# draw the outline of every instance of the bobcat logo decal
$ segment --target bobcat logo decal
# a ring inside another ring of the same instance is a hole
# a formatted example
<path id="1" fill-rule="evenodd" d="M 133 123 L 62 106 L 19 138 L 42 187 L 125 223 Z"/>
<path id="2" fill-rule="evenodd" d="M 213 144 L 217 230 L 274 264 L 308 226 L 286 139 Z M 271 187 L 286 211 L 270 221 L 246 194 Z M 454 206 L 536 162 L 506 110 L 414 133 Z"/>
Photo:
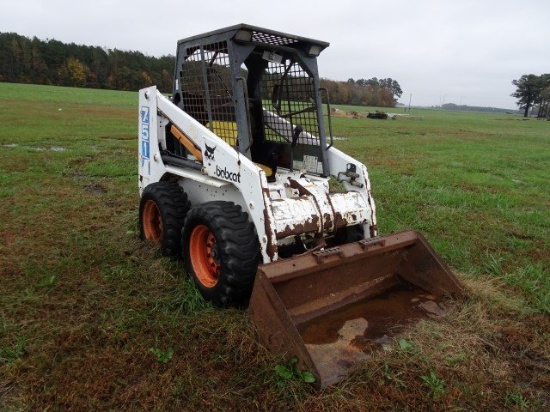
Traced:
<path id="1" fill-rule="evenodd" d="M 205 150 L 204 154 L 207 160 L 208 159 L 214 161 L 214 152 L 217 146 L 211 147 L 209 147 L 205 142 Z"/>

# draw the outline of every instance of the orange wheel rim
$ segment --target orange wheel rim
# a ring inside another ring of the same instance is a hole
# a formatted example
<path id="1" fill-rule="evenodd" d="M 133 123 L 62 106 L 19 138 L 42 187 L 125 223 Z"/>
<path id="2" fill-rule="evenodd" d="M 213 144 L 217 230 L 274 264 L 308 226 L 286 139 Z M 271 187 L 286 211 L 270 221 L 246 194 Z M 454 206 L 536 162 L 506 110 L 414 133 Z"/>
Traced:
<path id="1" fill-rule="evenodd" d="M 160 243 L 162 237 L 163 231 L 162 221 L 160 212 L 156 203 L 152 200 L 148 200 L 145 204 L 143 209 L 142 218 L 144 234 L 145 239 Z"/>
<path id="2" fill-rule="evenodd" d="M 219 260 L 219 254 L 216 240 L 209 228 L 203 225 L 198 225 L 193 230 L 190 237 L 190 259 L 195 274 L 200 283 L 206 287 L 210 288 L 216 285 L 221 271 L 221 266 Z"/>

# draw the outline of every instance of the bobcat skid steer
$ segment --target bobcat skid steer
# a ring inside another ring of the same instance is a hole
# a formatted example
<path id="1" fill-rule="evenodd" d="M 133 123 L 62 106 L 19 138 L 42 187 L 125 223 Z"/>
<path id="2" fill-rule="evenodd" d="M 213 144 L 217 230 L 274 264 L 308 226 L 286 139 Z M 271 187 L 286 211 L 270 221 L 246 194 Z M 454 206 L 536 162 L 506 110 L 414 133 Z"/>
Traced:
<path id="1" fill-rule="evenodd" d="M 178 41 L 172 97 L 166 98 L 153 86 L 139 92 L 139 186 L 141 198 L 139 212 L 141 237 L 159 244 L 163 255 L 180 255 L 201 294 L 218 306 L 249 306 L 249 313 L 265 345 L 277 353 L 300 358 L 300 366 L 313 372 L 320 388 L 339 381 L 394 333 L 419 318 L 444 313 L 444 297 L 462 294 L 464 289 L 419 232 L 409 231 L 378 237 L 375 208 L 366 166 L 333 146 L 328 92 L 320 87 L 316 58 L 329 43 L 242 24 Z"/>

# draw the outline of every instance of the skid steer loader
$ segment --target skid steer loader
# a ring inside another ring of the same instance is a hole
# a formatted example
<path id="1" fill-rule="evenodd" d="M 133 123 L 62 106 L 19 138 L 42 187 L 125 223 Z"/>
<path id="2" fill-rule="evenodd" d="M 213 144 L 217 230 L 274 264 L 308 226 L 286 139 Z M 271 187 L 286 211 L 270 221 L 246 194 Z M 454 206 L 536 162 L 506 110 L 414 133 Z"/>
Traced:
<path id="1" fill-rule="evenodd" d="M 397 330 L 420 317 L 440 315 L 444 308 L 443 298 L 464 293 L 461 285 L 419 232 L 409 231 L 378 237 L 375 208 L 366 166 L 333 146 L 328 92 L 320 87 L 316 58 L 329 43 L 242 24 L 178 41 L 172 96 L 167 99 L 154 86 L 139 91 L 139 221 L 141 237 L 158 243 L 164 255 L 182 255 L 185 267 L 203 296 L 218 306 L 246 306 L 263 342 L 274 352 L 299 358 L 301 367 L 311 370 L 321 388 L 339 381 Z"/>

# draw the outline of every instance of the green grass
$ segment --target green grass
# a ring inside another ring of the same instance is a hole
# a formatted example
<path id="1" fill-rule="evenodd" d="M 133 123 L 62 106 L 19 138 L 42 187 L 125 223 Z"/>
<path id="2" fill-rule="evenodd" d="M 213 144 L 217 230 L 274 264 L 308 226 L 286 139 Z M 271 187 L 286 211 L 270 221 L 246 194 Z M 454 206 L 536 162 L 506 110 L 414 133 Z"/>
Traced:
<path id="1" fill-rule="evenodd" d="M 524 121 L 518 116 L 495 114 L 432 111 L 415 109 L 412 117 L 386 121 L 363 119 L 334 119 L 340 136 L 349 138 L 336 144 L 342 150 L 352 153 L 367 164 L 378 209 L 378 221 L 381 233 L 386 233 L 412 227 L 425 233 L 448 262 L 459 271 L 487 273 L 486 259 L 500 259 L 499 273 L 492 273 L 511 283 L 517 282 L 539 309 L 549 313 L 548 299 L 549 289 L 542 276 L 521 276 L 521 280 L 512 281 L 514 273 L 528 271 L 534 265 L 548 270 L 550 243 L 549 183 L 550 157 L 550 125 L 543 121 Z"/>
<path id="2" fill-rule="evenodd" d="M 420 323 L 340 384 L 317 392 L 301 379 L 282 379 L 276 368 L 288 362 L 271 354 L 261 345 L 245 311 L 216 309 L 202 300 L 180 264 L 160 257 L 156 248 L 137 239 L 137 93 L 8 84 L 0 83 L 0 277 L 0 410 L 381 410 L 548 410 L 550 387 L 549 317 L 550 209 L 550 122 L 524 121 L 515 116 L 413 109 L 413 116 L 389 120 L 333 118 L 334 135 L 347 138 L 334 144 L 367 164 L 377 205 L 379 230 L 382 234 L 410 228 L 420 230 L 465 283 L 469 295 L 442 321 Z M 352 108 L 360 113 L 370 109 Z"/>

